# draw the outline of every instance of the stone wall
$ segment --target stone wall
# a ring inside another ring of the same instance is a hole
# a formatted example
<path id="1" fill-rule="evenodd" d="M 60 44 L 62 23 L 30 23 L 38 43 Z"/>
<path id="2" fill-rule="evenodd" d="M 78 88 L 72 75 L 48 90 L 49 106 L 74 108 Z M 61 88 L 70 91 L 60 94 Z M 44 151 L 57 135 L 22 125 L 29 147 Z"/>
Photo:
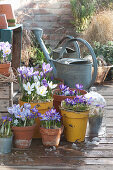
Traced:
<path id="1" fill-rule="evenodd" d="M 43 29 L 44 33 L 44 38 L 46 43 L 53 47 L 60 39 L 66 35 L 71 35 L 76 36 L 73 25 L 71 23 L 73 20 L 70 4 L 70 0 L 27 0 L 8 0 L 11 1 L 15 9 L 15 14 L 18 19 L 19 22 L 23 24 L 24 29 L 33 30 L 31 29 L 39 27 Z M 16 6 L 16 2 L 18 2 L 17 4 Z"/>

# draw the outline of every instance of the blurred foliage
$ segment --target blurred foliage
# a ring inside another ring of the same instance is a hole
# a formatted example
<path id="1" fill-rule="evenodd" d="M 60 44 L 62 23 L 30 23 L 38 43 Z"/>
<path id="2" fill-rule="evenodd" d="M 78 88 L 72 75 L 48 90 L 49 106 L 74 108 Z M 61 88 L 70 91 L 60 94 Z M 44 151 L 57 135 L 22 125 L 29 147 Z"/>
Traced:
<path id="1" fill-rule="evenodd" d="M 109 8 L 113 9 L 113 0 L 70 0 L 72 10 L 73 18 L 74 16 L 74 21 L 72 21 L 73 25 L 75 26 L 76 32 L 81 32 L 85 30 L 86 30 L 89 25 L 91 21 L 91 19 L 95 12 L 96 12 L 107 9 L 108 8 Z"/>
<path id="2" fill-rule="evenodd" d="M 40 47 L 40 46 L 34 34 L 32 33 L 31 39 L 32 43 L 31 48 L 29 50 L 29 57 L 30 55 L 29 62 L 29 66 L 34 67 L 38 67 L 44 63 L 42 62 L 46 62 L 47 63 L 46 59 L 42 50 Z M 49 52 L 51 51 L 48 45 L 47 44 L 47 48 Z"/>
<path id="3" fill-rule="evenodd" d="M 113 64 L 113 41 L 109 41 L 105 44 L 101 44 L 100 42 L 94 42 L 94 44 L 93 48 L 95 53 L 97 57 L 99 56 L 103 56 L 103 57 L 107 64 Z"/>

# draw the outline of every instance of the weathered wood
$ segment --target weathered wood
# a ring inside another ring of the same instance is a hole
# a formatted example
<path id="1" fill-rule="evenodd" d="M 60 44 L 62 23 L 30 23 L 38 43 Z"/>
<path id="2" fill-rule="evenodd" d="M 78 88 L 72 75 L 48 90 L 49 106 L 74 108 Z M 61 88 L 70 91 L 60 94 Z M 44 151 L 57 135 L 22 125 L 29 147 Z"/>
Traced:
<path id="1" fill-rule="evenodd" d="M 13 82 L 7 82 L 9 83 L 2 82 L 4 83 L 0 83 L 0 112 L 7 112 L 7 107 L 14 105 L 13 104 Z"/>
<path id="2" fill-rule="evenodd" d="M 113 165 L 94 165 L 96 166 L 92 165 L 84 165 L 86 166 L 82 165 L 81 166 L 79 165 L 74 165 L 70 166 L 72 165 L 68 166 L 64 165 L 65 166 L 56 165 L 58 166 L 47 166 L 49 165 L 43 166 L 35 166 L 37 165 L 33 166 L 27 166 L 29 165 L 25 166 L 24 165 L 22 166 L 7 166 L 3 167 L 5 166 L 0 166 L 0 169 L 5 170 L 13 169 L 20 170 L 32 170 L 30 169 L 35 170 L 66 170 L 64 169 L 68 170 L 72 169 L 70 170 L 112 170 Z"/>

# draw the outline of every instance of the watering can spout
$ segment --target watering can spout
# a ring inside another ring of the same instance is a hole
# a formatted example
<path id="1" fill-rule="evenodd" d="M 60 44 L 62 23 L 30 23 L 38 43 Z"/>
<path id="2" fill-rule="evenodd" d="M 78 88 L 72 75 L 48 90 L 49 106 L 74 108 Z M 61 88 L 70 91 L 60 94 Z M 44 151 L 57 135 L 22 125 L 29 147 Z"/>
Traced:
<path id="1" fill-rule="evenodd" d="M 48 63 L 50 63 L 51 67 L 53 67 L 53 71 L 54 77 L 57 77 L 57 74 L 56 69 L 51 59 L 48 51 L 42 39 L 43 31 L 41 28 L 37 28 L 32 30 L 35 36 L 38 41 L 38 43 L 39 43 L 41 48 Z"/>
<path id="2" fill-rule="evenodd" d="M 34 29 L 33 31 L 37 39 L 38 39 L 42 38 L 43 32 L 44 31 L 40 28 L 36 28 L 38 29 Z"/>

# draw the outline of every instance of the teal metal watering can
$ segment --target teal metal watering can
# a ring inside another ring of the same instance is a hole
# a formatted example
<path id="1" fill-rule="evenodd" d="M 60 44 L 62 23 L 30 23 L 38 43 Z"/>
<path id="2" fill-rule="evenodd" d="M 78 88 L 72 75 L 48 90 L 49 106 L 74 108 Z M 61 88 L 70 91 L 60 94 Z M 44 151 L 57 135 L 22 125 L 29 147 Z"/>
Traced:
<path id="1" fill-rule="evenodd" d="M 68 86 L 72 88 L 75 88 L 75 84 L 83 84 L 83 88 L 87 90 L 92 86 L 95 81 L 97 73 L 97 62 L 95 54 L 93 49 L 89 43 L 85 40 L 80 38 L 75 38 L 71 36 L 67 36 L 63 38 L 53 50 L 51 53 L 49 53 L 42 39 L 43 31 L 42 29 L 38 28 L 36 29 L 33 30 L 33 31 L 37 39 L 46 58 L 47 62 L 51 63 L 50 64 L 53 68 L 53 73 L 55 78 L 59 78 L 64 80 L 64 83 Z M 93 63 L 88 60 L 84 58 L 81 58 L 80 52 L 80 48 L 79 43 L 86 46 L 90 53 L 91 54 Z M 73 44 L 75 48 L 75 50 L 73 50 L 67 46 L 71 45 L 69 44 Z M 65 41 L 66 40 L 62 47 L 58 47 Z M 92 65 L 93 67 L 93 75 L 92 72 Z"/>

